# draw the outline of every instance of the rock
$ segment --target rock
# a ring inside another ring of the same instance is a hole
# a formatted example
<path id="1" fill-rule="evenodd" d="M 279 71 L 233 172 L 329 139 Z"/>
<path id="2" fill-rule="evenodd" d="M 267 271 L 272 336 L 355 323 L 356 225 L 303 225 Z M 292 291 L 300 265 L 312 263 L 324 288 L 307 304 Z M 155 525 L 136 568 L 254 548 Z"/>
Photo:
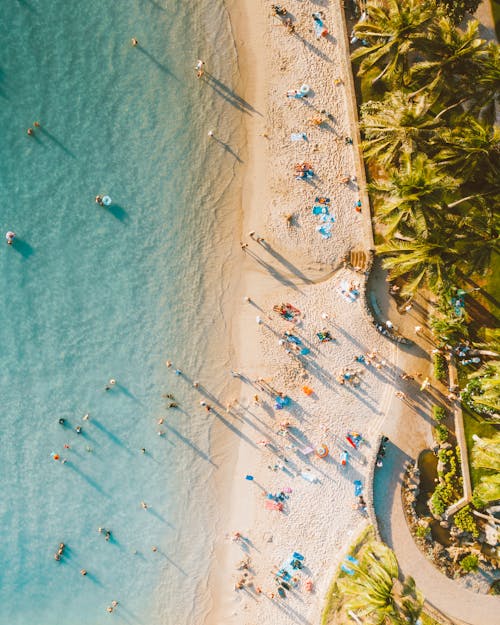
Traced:
<path id="1" fill-rule="evenodd" d="M 495 524 L 489 524 L 489 523 L 484 526 L 485 537 L 485 541 L 488 545 L 495 546 L 498 544 L 498 530 Z"/>

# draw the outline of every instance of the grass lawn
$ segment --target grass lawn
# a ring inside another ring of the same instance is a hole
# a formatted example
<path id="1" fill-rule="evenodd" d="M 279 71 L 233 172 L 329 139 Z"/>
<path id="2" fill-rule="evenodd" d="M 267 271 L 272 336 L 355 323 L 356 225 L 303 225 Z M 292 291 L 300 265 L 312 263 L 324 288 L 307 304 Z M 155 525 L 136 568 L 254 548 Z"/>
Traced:
<path id="1" fill-rule="evenodd" d="M 471 453 L 473 445 L 472 436 L 475 434 L 480 437 L 490 437 L 499 430 L 494 426 L 472 411 L 464 404 L 462 404 L 463 418 L 464 422 L 465 436 L 466 437 L 472 485 L 473 489 L 479 484 L 479 481 L 482 476 L 487 474 L 491 474 L 491 471 L 486 471 L 482 469 L 474 469 L 471 463 Z"/>

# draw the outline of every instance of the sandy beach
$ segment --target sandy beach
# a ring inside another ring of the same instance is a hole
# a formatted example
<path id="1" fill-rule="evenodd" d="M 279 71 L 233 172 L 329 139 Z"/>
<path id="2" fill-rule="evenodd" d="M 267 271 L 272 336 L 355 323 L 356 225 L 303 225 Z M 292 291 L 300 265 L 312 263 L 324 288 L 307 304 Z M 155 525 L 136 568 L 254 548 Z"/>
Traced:
<path id="1" fill-rule="evenodd" d="M 241 199 L 242 217 L 241 243 L 242 279 L 237 293 L 233 329 L 235 387 L 239 397 L 228 397 L 230 430 L 218 451 L 226 467 L 218 473 L 218 536 L 209 583 L 213 604 L 206 624 L 316 623 L 325 592 L 343 552 L 367 520 L 367 515 L 356 509 L 355 480 L 365 487 L 381 419 L 393 394 L 392 384 L 399 371 L 394 365 L 395 348 L 376 332 L 366 315 L 364 304 L 364 269 L 372 243 L 368 210 L 360 177 L 356 128 L 349 98 L 349 53 L 339 2 L 321 3 L 291 1 L 286 4 L 296 32 L 289 34 L 280 17 L 272 16 L 268 3 L 245 1 L 228 5 L 238 52 L 244 98 L 256 111 L 246 117 L 248 158 Z M 285 600 L 278 597 L 273 573 L 289 562 L 294 551 L 304 555 L 304 565 Z M 300 311 L 293 323 L 283 319 L 272 307 L 287 302 Z M 315 173 L 309 181 L 295 179 L 294 164 L 308 162 Z M 312 13 L 320 10 L 329 36 L 316 38 Z M 362 433 L 364 441 L 355 451 L 345 439 L 351 431 Z M 285 94 L 306 84 L 311 88 L 308 98 L 289 98 Z M 282 511 L 267 509 L 273 504 L 266 494 L 284 493 Z M 360 251 L 358 272 L 341 261 L 353 251 Z M 326 212 L 313 211 L 317 197 L 331 198 Z M 276 410 L 277 391 L 290 398 L 290 404 Z M 322 459 L 313 450 L 325 444 L 330 453 Z M 371 364 L 356 362 L 356 357 L 372 353 Z M 334 339 L 322 343 L 316 334 L 325 332 Z M 291 141 L 292 133 L 305 133 L 306 139 Z M 344 450 L 350 453 L 345 467 L 341 462 Z M 312 581 L 313 592 L 306 591 L 306 580 Z M 292 341 L 283 335 L 286 330 L 294 335 Z M 232 540 L 237 531 L 244 539 Z M 308 397 L 303 386 L 314 390 Z M 244 579 L 241 590 L 234 586 Z"/>

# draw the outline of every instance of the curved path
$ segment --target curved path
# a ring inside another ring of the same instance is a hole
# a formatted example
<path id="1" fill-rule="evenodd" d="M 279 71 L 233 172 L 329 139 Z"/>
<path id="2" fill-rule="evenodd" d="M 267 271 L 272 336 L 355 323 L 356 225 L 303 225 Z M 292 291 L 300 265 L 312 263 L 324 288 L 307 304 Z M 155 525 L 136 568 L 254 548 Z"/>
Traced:
<path id="1" fill-rule="evenodd" d="M 398 379 L 399 385 L 408 397 L 409 402 L 403 402 L 393 396 L 386 407 L 386 417 L 379 427 L 390 439 L 383 467 L 376 470 L 373 487 L 374 506 L 381 538 L 395 551 L 402 573 L 406 576 L 412 576 L 429 604 L 456 622 L 471 625 L 495 625 L 499 623 L 500 601 L 497 597 L 474 593 L 464 588 L 445 576 L 427 560 L 413 541 L 404 514 L 401 496 L 401 483 L 406 462 L 415 460 L 423 449 L 428 448 L 432 444 L 430 411 L 440 392 L 434 388 L 430 393 L 421 393 L 417 382 L 403 382 Z M 420 298 L 415 302 L 413 310 L 403 316 L 398 313 L 391 298 L 387 298 L 387 289 L 382 272 L 375 270 L 371 286 L 377 293 L 384 315 L 398 325 L 404 335 L 414 338 L 413 326 L 424 321 L 422 316 L 424 302 Z M 427 353 L 431 345 L 427 336 L 419 336 L 415 346 L 409 348 L 397 346 L 396 365 L 410 373 L 421 372 L 425 377 L 429 372 L 429 361 Z M 443 402 L 443 396 L 438 399 Z"/>

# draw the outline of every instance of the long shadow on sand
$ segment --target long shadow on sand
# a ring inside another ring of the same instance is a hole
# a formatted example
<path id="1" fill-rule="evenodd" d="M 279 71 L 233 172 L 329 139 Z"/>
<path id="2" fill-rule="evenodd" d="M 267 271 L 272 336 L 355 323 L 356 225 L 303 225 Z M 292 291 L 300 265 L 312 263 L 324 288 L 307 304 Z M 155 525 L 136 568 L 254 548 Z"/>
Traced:
<path id="1" fill-rule="evenodd" d="M 203 79 L 213 90 L 230 104 L 242 112 L 249 114 L 254 113 L 261 116 L 263 115 L 258 111 L 247 101 L 237 94 L 220 80 L 208 72 L 205 72 Z"/>
<path id="2" fill-rule="evenodd" d="M 173 426 L 169 424 L 165 423 L 164 427 L 178 438 L 182 442 L 192 449 L 198 456 L 209 463 L 216 468 L 219 466 L 211 460 L 209 456 L 194 443 L 185 436 L 177 429 Z M 181 409 L 181 411 L 189 417 L 188 413 Z"/>

